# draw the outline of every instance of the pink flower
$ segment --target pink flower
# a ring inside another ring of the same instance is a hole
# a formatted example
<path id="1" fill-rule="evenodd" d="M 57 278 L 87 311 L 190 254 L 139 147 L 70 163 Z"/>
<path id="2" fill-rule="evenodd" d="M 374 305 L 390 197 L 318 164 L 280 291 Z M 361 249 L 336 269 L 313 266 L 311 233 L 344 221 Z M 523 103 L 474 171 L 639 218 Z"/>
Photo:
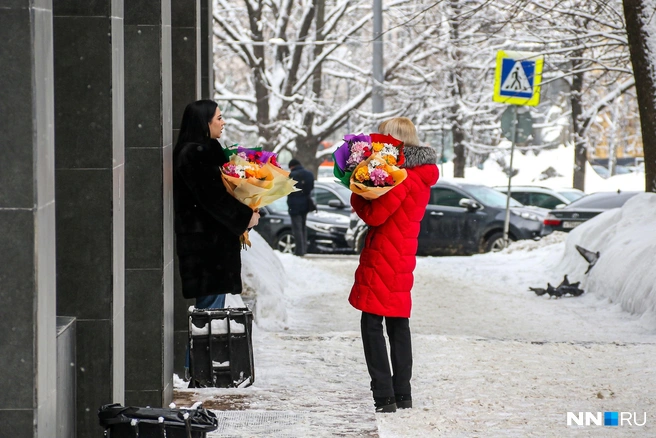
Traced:
<path id="1" fill-rule="evenodd" d="M 390 176 L 386 171 L 382 169 L 376 168 L 370 172 L 370 179 L 372 182 L 374 186 L 385 186 L 388 178 Z"/>

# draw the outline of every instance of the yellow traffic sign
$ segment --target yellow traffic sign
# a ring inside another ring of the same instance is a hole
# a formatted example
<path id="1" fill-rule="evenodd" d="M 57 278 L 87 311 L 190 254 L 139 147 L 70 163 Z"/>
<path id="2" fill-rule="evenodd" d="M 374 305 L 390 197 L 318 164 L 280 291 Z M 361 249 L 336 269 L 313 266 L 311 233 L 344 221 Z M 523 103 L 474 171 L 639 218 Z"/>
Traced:
<path id="1" fill-rule="evenodd" d="M 539 54 L 527 52 L 507 51 L 500 50 L 497 54 L 497 59 L 494 86 L 493 100 L 500 103 L 518 105 L 537 106 L 540 99 L 540 85 L 544 60 L 544 56 Z"/>

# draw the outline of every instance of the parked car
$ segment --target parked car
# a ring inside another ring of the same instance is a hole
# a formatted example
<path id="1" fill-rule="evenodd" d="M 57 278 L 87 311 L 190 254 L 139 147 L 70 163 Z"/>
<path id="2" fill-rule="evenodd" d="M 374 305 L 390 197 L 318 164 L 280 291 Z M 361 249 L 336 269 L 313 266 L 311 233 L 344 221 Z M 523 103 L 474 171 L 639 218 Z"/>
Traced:
<path id="1" fill-rule="evenodd" d="M 339 183 L 331 181 L 316 181 L 312 195 L 319 212 L 324 212 L 340 214 L 348 217 L 351 212 L 350 197 L 352 192 L 346 187 Z"/>
<path id="2" fill-rule="evenodd" d="M 440 181 L 431 188 L 431 197 L 421 224 L 418 242 L 418 255 L 467 255 L 481 252 L 498 251 L 504 248 L 503 232 L 505 216 L 506 196 L 498 191 L 486 186 L 471 184 Z M 543 228 L 543 220 L 549 210 L 533 207 L 526 207 L 511 198 L 510 208 L 509 235 L 511 240 L 539 239 Z M 367 227 L 361 219 L 351 215 L 350 228 L 345 237 L 356 253 L 361 251 L 366 237 Z"/>
<path id="3" fill-rule="evenodd" d="M 368 231 L 368 225 L 354 212 L 352 212 L 349 218 L 349 226 L 345 234 L 345 240 L 347 244 L 355 253 L 359 254 L 362 250 L 364 246 L 364 240 Z"/>
<path id="4" fill-rule="evenodd" d="M 545 227 L 543 231 L 543 236 L 554 231 L 562 231 L 567 232 L 584 222 L 607 210 L 622 207 L 627 200 L 641 192 L 632 191 L 598 192 L 583 197 L 575 201 L 563 208 L 550 211 L 544 221 Z"/>
<path id="5" fill-rule="evenodd" d="M 574 200 L 580 198 L 586 194 L 578 189 L 569 188 L 565 189 L 554 189 L 538 186 L 513 186 L 511 189 L 511 197 L 526 206 L 534 206 L 544 208 L 551 210 L 561 206 L 563 207 L 569 204 Z M 499 186 L 494 188 L 504 193 L 507 193 L 507 187 Z"/>
<path id="6" fill-rule="evenodd" d="M 591 166 L 599 176 L 605 179 L 609 178 L 611 176 L 609 171 L 608 168 L 600 165 L 593 164 Z"/>
<path id="7" fill-rule="evenodd" d="M 628 166 L 616 164 L 614 172 L 614 175 L 621 175 L 633 173 L 638 169 L 634 166 Z M 598 175 L 605 179 L 606 179 L 612 176 L 608 167 L 597 164 L 592 164 L 591 166 L 595 171 Z"/>
<path id="8" fill-rule="evenodd" d="M 348 218 L 344 215 L 320 210 L 316 212 L 310 212 L 307 217 L 308 253 L 322 253 L 351 252 L 344 237 L 348 227 Z M 288 212 L 286 197 L 282 197 L 266 207 L 259 208 L 261 216 L 258 225 L 254 228 L 269 244 L 272 248 L 284 253 L 293 253 L 296 245 L 291 226 L 291 218 Z"/>

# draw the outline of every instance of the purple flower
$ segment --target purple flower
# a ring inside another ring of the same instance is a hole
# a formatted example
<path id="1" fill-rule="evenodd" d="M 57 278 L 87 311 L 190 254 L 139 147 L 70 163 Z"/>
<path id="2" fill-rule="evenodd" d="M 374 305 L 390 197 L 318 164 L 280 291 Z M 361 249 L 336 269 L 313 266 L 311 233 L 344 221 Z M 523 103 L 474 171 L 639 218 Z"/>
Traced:
<path id="1" fill-rule="evenodd" d="M 335 162 L 339 168 L 343 171 L 347 168 L 347 161 L 350 155 L 349 146 L 347 142 L 345 142 L 335 150 L 334 155 Z"/>

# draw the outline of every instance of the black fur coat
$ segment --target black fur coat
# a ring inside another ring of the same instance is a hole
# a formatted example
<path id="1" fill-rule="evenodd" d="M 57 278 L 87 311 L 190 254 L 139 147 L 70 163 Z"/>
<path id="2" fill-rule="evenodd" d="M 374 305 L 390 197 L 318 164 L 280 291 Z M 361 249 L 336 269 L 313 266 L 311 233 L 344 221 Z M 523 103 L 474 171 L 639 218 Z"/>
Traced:
<path id="1" fill-rule="evenodd" d="M 203 144 L 197 143 L 188 143 L 177 146 L 173 154 L 173 196 L 175 215 L 176 250 L 179 260 L 179 267 L 182 284 L 182 292 L 185 298 L 193 298 L 217 294 L 240 294 L 242 290 L 240 250 L 241 246 L 239 237 L 246 230 L 253 212 L 251 208 L 238 201 L 228 193 L 222 181 L 220 168 L 227 160 L 218 141 L 211 140 Z"/>

